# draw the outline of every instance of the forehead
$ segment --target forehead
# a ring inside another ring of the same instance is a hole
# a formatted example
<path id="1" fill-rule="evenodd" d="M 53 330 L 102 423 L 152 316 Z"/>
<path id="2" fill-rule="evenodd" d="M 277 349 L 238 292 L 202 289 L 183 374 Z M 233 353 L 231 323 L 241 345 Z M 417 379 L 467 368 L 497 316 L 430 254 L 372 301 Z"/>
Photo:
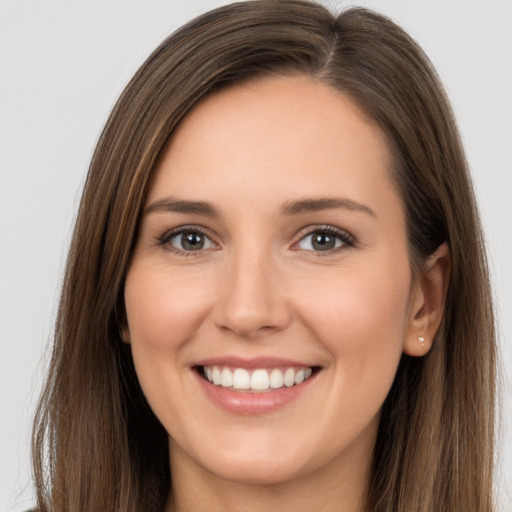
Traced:
<path id="1" fill-rule="evenodd" d="M 340 193 L 357 201 L 368 200 L 368 192 L 389 189 L 394 192 L 389 176 L 391 157 L 384 135 L 379 129 L 350 99 L 329 86 L 305 76 L 281 76 L 266 78 L 222 90 L 199 103 L 185 118 L 165 148 L 155 170 L 148 200 L 159 199 L 161 195 L 193 195 L 195 199 L 212 199 L 212 195 L 224 192 L 234 197 L 244 196 L 248 201 L 258 195 L 276 200 L 281 191 L 283 196 L 325 196 L 327 192 Z"/>

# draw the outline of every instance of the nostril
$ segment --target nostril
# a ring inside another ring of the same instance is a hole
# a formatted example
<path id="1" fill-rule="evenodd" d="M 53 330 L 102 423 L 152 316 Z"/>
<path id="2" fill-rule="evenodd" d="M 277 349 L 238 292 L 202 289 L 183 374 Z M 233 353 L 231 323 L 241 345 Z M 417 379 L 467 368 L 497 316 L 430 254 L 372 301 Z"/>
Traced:
<path id="1" fill-rule="evenodd" d="M 246 326 L 222 325 L 221 328 L 222 330 L 230 332 L 238 337 L 242 339 L 255 339 L 263 336 L 270 335 L 280 330 L 279 326 L 262 326 L 252 327 Z"/>

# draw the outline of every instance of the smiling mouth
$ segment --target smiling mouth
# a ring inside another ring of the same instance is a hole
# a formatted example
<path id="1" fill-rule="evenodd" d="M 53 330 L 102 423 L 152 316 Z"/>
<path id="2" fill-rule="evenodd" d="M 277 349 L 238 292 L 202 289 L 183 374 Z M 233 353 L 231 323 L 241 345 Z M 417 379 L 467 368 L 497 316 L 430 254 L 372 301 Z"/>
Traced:
<path id="1" fill-rule="evenodd" d="M 253 369 L 239 368 L 217 365 L 210 365 L 206 366 L 197 366 L 196 369 L 202 378 L 206 380 L 215 386 L 221 387 L 231 391 L 255 393 L 270 392 L 286 388 L 291 388 L 307 380 L 314 374 L 319 371 L 319 367 L 302 367 L 264 368 L 257 368 Z"/>

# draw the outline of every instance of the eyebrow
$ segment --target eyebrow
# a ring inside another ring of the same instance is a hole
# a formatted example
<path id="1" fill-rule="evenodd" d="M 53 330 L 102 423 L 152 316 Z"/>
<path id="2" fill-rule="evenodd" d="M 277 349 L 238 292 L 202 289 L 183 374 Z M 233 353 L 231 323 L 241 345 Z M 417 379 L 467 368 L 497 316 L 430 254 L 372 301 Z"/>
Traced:
<path id="1" fill-rule="evenodd" d="M 301 200 L 285 203 L 281 209 L 282 215 L 298 215 L 332 209 L 343 209 L 362 212 L 370 215 L 376 217 L 375 213 L 372 209 L 365 205 L 349 199 L 343 198 L 309 198 Z M 200 215 L 215 218 L 221 217 L 218 211 L 211 203 L 204 201 L 199 201 L 183 200 L 171 197 L 155 201 L 146 208 L 145 213 L 148 214 L 155 212 L 173 212 Z"/>
<path id="2" fill-rule="evenodd" d="M 297 215 L 331 209 L 346 209 L 346 210 L 363 212 L 377 218 L 376 214 L 372 209 L 365 205 L 349 199 L 343 198 L 311 198 L 302 200 L 286 203 L 281 210 L 284 215 Z"/>
<path id="3" fill-rule="evenodd" d="M 219 217 L 219 213 L 213 205 L 204 201 L 198 201 L 182 200 L 171 197 L 155 201 L 146 208 L 145 213 L 148 214 L 155 212 L 172 212 L 201 215 L 211 217 Z"/>

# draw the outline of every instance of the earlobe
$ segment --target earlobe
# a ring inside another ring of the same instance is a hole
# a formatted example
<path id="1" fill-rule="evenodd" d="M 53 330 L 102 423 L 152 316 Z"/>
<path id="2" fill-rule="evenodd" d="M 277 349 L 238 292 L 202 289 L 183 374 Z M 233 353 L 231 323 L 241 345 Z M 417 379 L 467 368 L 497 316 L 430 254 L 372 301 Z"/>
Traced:
<path id="1" fill-rule="evenodd" d="M 439 246 L 433 254 L 426 259 L 421 273 L 418 277 L 413 290 L 409 322 L 404 341 L 404 353 L 418 357 L 426 355 L 431 347 L 436 333 L 443 317 L 450 276 L 451 262 L 449 248 L 446 242 Z"/>

